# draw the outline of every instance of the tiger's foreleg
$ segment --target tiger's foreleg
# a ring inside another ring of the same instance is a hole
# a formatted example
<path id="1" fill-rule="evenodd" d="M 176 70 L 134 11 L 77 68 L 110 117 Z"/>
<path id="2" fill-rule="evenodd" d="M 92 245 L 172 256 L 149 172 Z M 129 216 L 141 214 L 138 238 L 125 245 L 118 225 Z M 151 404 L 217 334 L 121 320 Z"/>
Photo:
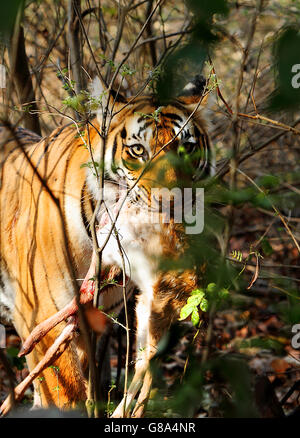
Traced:
<path id="1" fill-rule="evenodd" d="M 129 417 L 131 404 L 139 391 L 139 396 L 131 416 L 134 417 L 142 417 L 146 408 L 151 389 L 152 381 L 152 377 L 150 367 L 150 362 L 157 352 L 157 347 L 159 342 L 170 326 L 178 317 L 178 308 L 183 304 L 171 295 L 162 292 L 162 285 L 158 284 L 155 288 L 154 295 L 151 301 L 151 306 L 148 306 L 147 300 L 142 295 L 136 309 L 137 317 L 137 359 L 135 373 L 127 394 L 123 399 L 114 412 L 113 417 Z M 142 344 L 146 347 L 141 348 Z"/>
<path id="2" fill-rule="evenodd" d="M 158 313 L 154 307 L 158 307 L 153 303 L 151 314 L 149 318 L 149 330 L 147 362 L 146 371 L 143 378 L 143 383 L 136 403 L 132 413 L 131 417 L 136 418 L 143 417 L 150 395 L 152 383 L 152 376 L 150 368 L 150 362 L 156 354 L 158 344 L 164 334 L 169 326 L 172 319 L 164 319 L 164 315 L 163 308 L 161 308 L 161 313 Z"/>
<path id="3" fill-rule="evenodd" d="M 115 410 L 112 416 L 113 418 L 128 417 L 132 403 L 139 390 L 140 390 L 143 384 L 145 375 L 148 369 L 150 360 L 156 350 L 150 344 L 150 321 L 152 301 L 152 293 L 145 294 L 143 293 L 139 296 L 136 308 L 137 322 L 137 330 L 136 343 L 137 355 L 134 375 L 130 385 L 122 400 Z"/>

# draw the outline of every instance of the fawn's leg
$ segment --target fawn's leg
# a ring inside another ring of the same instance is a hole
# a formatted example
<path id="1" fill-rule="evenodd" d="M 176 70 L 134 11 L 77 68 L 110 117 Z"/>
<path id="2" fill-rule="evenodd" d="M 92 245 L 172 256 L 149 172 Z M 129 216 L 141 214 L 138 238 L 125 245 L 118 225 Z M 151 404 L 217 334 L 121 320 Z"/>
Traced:
<path id="1" fill-rule="evenodd" d="M 23 381 L 16 386 L 14 390 L 14 395 L 15 401 L 19 401 L 22 399 L 27 388 L 34 382 L 35 384 L 34 406 L 35 408 L 38 402 L 40 408 L 41 406 L 40 400 L 37 400 L 37 382 L 35 381 L 41 374 L 45 370 L 53 365 L 69 346 L 75 335 L 76 323 L 75 319 L 73 319 L 65 326 L 61 333 L 56 339 L 39 363 L 30 372 Z M 3 415 L 7 414 L 12 407 L 12 400 L 10 395 L 3 403 L 0 408 L 2 416 Z M 55 371 L 58 377 L 59 368 L 56 366 Z M 56 389 L 59 395 L 58 384 Z"/>
<path id="2" fill-rule="evenodd" d="M 132 417 L 135 418 L 139 418 L 143 416 L 147 405 L 150 394 L 152 382 L 152 377 L 151 373 L 149 369 L 147 369 L 144 379 L 143 385 L 141 390 L 137 401 L 132 413 Z"/>

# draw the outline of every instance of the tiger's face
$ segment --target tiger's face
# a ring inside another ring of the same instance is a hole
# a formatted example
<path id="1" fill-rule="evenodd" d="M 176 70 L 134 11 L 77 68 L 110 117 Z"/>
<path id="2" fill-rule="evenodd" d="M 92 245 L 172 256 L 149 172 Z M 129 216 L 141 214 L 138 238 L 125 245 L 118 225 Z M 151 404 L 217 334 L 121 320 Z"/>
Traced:
<path id="1" fill-rule="evenodd" d="M 106 152 L 106 179 L 115 183 L 121 182 L 132 189 L 130 193 L 131 202 L 148 205 L 151 199 L 151 189 L 165 187 L 169 189 L 178 186 L 178 182 L 186 187 L 190 187 L 193 179 L 206 177 L 210 170 L 209 156 L 210 152 L 210 144 L 206 129 L 206 124 L 202 114 L 203 107 L 191 117 L 192 112 L 195 105 L 183 99 L 179 99 L 163 107 L 157 106 L 151 97 L 144 97 L 138 99 L 131 105 L 120 111 L 117 121 L 112 124 Z"/>

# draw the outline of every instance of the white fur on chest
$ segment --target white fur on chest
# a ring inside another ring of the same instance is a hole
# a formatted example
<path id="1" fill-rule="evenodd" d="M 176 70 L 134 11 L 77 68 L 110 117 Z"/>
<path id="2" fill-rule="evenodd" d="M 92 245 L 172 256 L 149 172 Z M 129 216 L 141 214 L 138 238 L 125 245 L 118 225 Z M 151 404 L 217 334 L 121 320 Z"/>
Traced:
<path id="1" fill-rule="evenodd" d="M 160 247 L 158 234 L 156 230 L 157 225 L 149 223 L 149 219 L 146 212 L 131 205 L 125 203 L 121 208 L 115 227 L 123 250 L 126 274 L 137 286 L 141 290 L 152 294 L 152 288 L 156 277 L 157 265 L 157 260 L 160 254 Z M 103 262 L 108 265 L 115 264 L 122 268 L 122 258 L 115 233 L 113 231 L 103 251 Z M 107 224 L 99 230 L 98 236 L 99 246 L 101 247 L 105 241 L 112 227 L 112 220 L 109 220 Z"/>
<path id="2" fill-rule="evenodd" d="M 119 236 L 120 243 L 124 251 L 126 273 L 141 291 L 147 290 L 152 293 L 152 289 L 156 276 L 157 264 L 157 260 L 160 254 L 159 229 L 159 224 L 153 224 L 149 218 L 149 212 L 131 203 L 129 199 L 126 199 L 126 191 L 124 182 L 120 181 L 120 186 L 112 183 L 105 183 L 103 195 L 104 200 L 109 212 L 102 211 L 98 218 L 100 225 L 100 229 L 98 233 L 98 239 L 99 247 L 102 247 L 108 235 L 111 231 L 112 225 L 118 211 L 119 213 L 115 226 Z M 122 258 L 114 232 L 112 232 L 110 237 L 104 248 L 102 258 L 104 264 L 111 265 L 115 264 L 121 268 L 123 268 Z M 99 199 L 99 192 L 95 178 L 90 173 L 87 180 L 89 187 L 95 199 Z M 125 202 L 121 201 L 125 198 Z"/>

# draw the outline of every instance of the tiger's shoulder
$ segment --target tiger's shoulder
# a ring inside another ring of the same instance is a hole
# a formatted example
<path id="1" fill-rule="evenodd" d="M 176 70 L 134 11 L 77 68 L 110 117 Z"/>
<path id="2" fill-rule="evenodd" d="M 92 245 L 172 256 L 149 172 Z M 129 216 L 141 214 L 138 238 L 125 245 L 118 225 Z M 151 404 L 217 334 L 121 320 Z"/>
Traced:
<path id="1" fill-rule="evenodd" d="M 0 124 L 0 165 L 3 165 L 4 163 L 11 154 L 17 155 L 21 148 L 27 148 L 32 145 L 41 141 L 42 137 L 31 131 L 27 129 L 17 126 L 18 127 L 8 124 Z"/>

